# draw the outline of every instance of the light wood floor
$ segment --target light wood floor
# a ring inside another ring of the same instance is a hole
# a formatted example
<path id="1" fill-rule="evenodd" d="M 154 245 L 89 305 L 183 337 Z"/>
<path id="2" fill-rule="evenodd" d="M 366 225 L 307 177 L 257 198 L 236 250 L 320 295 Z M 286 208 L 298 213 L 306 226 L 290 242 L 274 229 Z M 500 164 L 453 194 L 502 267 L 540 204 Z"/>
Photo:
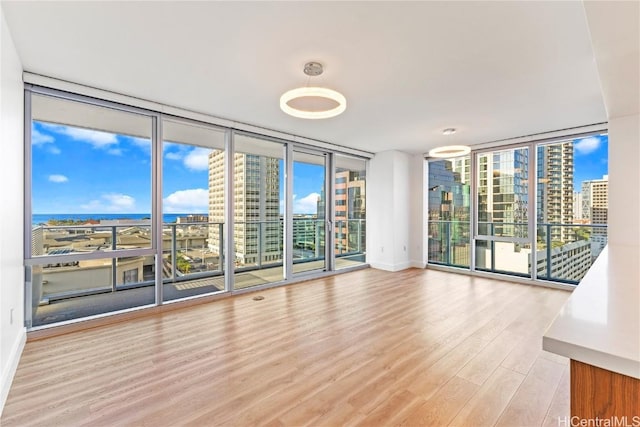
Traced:
<path id="1" fill-rule="evenodd" d="M 370 269 L 269 290 L 48 339 L 27 343 L 2 416 L 1 426 L 55 426 L 190 425 L 194 426 L 251 425 L 287 426 L 380 425 L 558 426 L 558 417 L 568 416 L 568 360 L 541 350 L 541 335 L 567 298 L 568 292 L 434 271 L 411 269 L 396 274 Z M 258 294 L 265 300 L 252 300 Z"/>

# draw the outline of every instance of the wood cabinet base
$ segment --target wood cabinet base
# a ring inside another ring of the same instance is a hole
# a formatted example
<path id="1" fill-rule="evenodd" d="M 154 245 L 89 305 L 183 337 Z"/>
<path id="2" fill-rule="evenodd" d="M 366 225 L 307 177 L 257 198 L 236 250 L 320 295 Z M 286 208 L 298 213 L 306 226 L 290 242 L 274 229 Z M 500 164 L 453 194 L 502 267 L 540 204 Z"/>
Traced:
<path id="1" fill-rule="evenodd" d="M 626 420 L 626 424 L 630 426 L 640 426 L 640 380 L 577 361 L 571 360 L 570 370 L 571 386 L 571 416 L 587 420 L 617 419 L 622 421 Z"/>

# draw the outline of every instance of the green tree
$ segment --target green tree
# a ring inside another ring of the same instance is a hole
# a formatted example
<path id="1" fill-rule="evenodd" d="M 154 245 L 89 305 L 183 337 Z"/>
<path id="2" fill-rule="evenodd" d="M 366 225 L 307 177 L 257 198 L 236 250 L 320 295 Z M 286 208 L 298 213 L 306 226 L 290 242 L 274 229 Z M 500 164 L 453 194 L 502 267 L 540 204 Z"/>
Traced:
<path id="1" fill-rule="evenodd" d="M 182 272 L 186 274 L 190 272 L 191 265 L 184 256 L 183 254 L 178 254 L 176 258 L 177 269 Z"/>
<path id="2" fill-rule="evenodd" d="M 589 240 L 590 238 L 591 233 L 591 229 L 588 227 L 579 227 L 574 229 L 576 236 L 579 240 Z"/>

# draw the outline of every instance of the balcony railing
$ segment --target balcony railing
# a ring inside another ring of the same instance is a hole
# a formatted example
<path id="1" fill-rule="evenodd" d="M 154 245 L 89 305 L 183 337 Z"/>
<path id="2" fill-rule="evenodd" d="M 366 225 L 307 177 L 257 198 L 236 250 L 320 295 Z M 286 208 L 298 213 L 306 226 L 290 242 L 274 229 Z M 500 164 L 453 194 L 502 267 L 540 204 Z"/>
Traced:
<path id="1" fill-rule="evenodd" d="M 154 286 L 155 282 L 155 258 L 149 221 L 133 221 L 129 223 L 122 221 L 117 224 L 99 224 L 59 226 L 38 226 L 33 229 L 30 264 L 34 267 L 35 276 L 33 293 L 34 307 L 41 303 L 94 294 Z M 186 223 L 164 223 L 162 233 L 162 281 L 165 285 L 224 276 L 224 224 L 217 222 L 190 222 Z M 284 224 L 282 220 L 275 221 L 235 222 L 233 231 L 235 240 L 234 273 L 239 273 L 282 267 Z M 325 260 L 325 220 L 312 218 L 293 218 L 292 248 L 294 265 Z M 338 220 L 332 225 L 335 236 L 335 258 L 361 262 L 365 261 L 365 219 Z"/>
<path id="2" fill-rule="evenodd" d="M 575 284 L 579 283 L 607 243 L 607 234 L 608 230 L 606 224 L 544 224 L 538 224 L 536 235 L 536 247 L 537 269 L 536 274 L 539 279 Z"/>
<path id="3" fill-rule="evenodd" d="M 478 222 L 478 234 L 486 238 L 479 237 L 476 241 L 476 270 L 495 272 L 531 277 L 535 250 L 536 275 L 537 279 L 573 284 L 578 284 L 607 243 L 607 224 L 556 224 L 542 223 L 537 225 L 535 249 L 529 244 L 518 241 L 522 239 L 528 239 L 528 224 L 522 223 Z M 471 261 L 471 246 L 470 225 L 469 221 L 457 221 L 429 221 L 428 228 L 429 247 L 428 252 L 428 262 L 435 264 L 469 268 Z M 508 240 L 516 240 L 515 243 L 500 241 L 491 237 L 504 237 Z"/>
<path id="4" fill-rule="evenodd" d="M 470 243 L 471 239 L 470 230 L 470 223 L 467 221 L 436 221 L 432 220 L 428 222 L 428 259 L 430 263 L 442 264 L 452 266 L 469 268 L 471 260 L 471 250 Z"/>

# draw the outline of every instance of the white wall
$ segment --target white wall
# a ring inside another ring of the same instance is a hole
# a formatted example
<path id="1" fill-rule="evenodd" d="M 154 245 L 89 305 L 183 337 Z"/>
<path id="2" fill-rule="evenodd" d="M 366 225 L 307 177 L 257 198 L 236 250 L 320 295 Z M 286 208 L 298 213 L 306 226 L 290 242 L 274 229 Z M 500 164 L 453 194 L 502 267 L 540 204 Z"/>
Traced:
<path id="1" fill-rule="evenodd" d="M 372 267 L 392 271 L 397 271 L 407 268 L 411 265 L 409 256 L 410 234 L 414 232 L 410 228 L 410 206 L 415 195 L 410 187 L 411 175 L 410 171 L 411 155 L 398 151 L 387 151 L 379 153 L 370 161 L 367 179 L 367 226 L 368 230 L 367 253 L 367 260 Z"/>
<path id="2" fill-rule="evenodd" d="M 427 216 L 426 201 L 426 162 L 423 155 L 417 154 L 411 157 L 410 164 L 410 211 L 409 256 L 412 267 L 421 268 L 426 268 L 426 256 L 424 249 L 426 246 L 426 220 Z"/>
<path id="3" fill-rule="evenodd" d="M 609 182 L 608 241 L 613 244 L 640 245 L 640 115 L 636 114 L 628 116 L 609 119 Z"/>
<path id="4" fill-rule="evenodd" d="M 640 14 L 640 4 L 636 2 L 603 2 L 591 1 L 583 2 L 587 20 L 609 123 L 609 183 L 608 239 L 611 244 L 640 245 L 640 73 L 640 26 L 637 19 Z"/>
<path id="5" fill-rule="evenodd" d="M 0 367 L 2 372 L 0 387 L 0 414 L 4 405 L 26 338 L 26 331 L 24 325 L 23 231 L 23 100 L 22 67 L 0 6 L 0 144 L 1 148 L 0 163 L 0 181 L 3 185 L 0 208 Z"/>

